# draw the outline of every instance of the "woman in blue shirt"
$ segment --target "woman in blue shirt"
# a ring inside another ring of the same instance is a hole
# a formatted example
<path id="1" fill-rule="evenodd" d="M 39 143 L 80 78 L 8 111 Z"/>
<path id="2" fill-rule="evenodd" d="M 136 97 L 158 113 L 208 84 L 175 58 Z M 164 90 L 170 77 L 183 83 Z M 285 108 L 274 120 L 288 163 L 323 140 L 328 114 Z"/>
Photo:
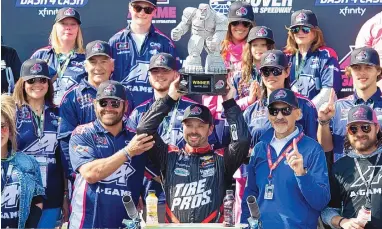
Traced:
<path id="1" fill-rule="evenodd" d="M 16 138 L 16 118 L 15 112 L 16 108 L 14 100 L 10 96 L 2 94 L 1 99 L 1 179 L 1 228 L 36 228 L 41 215 L 42 204 L 44 192 L 42 185 L 41 177 L 37 161 L 33 157 L 28 156 L 21 152 L 16 152 L 17 147 Z"/>
<path id="2" fill-rule="evenodd" d="M 32 59 L 24 62 L 21 69 L 20 79 L 16 84 L 13 96 L 17 105 L 16 113 L 17 117 L 16 123 L 18 148 L 23 152 L 29 155 L 33 155 L 39 164 L 43 184 L 46 194 L 42 216 L 39 224 L 39 228 L 54 228 L 58 219 L 60 218 L 62 207 L 65 217 L 68 212 L 68 201 L 63 191 L 67 192 L 67 185 L 65 183 L 60 150 L 57 140 L 58 116 L 58 110 L 53 104 L 53 88 L 49 73 L 48 66 L 46 62 L 40 59 Z"/>

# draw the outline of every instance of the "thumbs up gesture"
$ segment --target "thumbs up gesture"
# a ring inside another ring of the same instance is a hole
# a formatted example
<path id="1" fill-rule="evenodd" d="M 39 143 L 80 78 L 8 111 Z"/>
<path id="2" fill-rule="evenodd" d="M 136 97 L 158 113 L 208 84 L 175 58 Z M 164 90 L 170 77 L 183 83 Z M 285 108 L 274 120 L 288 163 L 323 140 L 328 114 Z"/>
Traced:
<path id="1" fill-rule="evenodd" d="M 320 108 L 318 112 L 318 119 L 321 121 L 327 121 L 331 119 L 334 116 L 335 112 L 335 105 L 334 107 L 335 97 L 336 97 L 334 89 L 332 87 L 330 94 L 329 101 L 323 104 Z"/>
<path id="2" fill-rule="evenodd" d="M 293 140 L 293 149 L 290 154 L 289 152 L 286 156 L 286 159 L 288 163 L 288 164 L 298 177 L 306 174 L 303 163 L 303 156 L 299 153 L 297 145 L 297 141 L 295 137 Z"/>

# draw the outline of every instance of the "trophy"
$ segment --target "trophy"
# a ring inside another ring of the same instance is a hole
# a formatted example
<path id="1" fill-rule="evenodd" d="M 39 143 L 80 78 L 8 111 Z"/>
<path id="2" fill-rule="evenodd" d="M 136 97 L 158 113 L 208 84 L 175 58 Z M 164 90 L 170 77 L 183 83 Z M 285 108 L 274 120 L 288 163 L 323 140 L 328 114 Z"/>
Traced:
<path id="1" fill-rule="evenodd" d="M 171 32 L 171 38 L 175 41 L 179 41 L 183 35 L 191 29 L 191 36 L 188 45 L 188 55 L 180 72 L 180 79 L 179 92 L 186 94 L 222 95 L 226 94 L 227 78 L 228 71 L 220 54 L 221 48 L 221 42 L 223 41 L 228 29 L 228 20 L 224 15 L 217 13 L 207 4 L 201 3 L 198 8 L 190 7 L 185 8 L 182 16 L 182 20 Z M 204 47 L 207 53 L 205 67 L 202 66 L 201 55 Z"/>

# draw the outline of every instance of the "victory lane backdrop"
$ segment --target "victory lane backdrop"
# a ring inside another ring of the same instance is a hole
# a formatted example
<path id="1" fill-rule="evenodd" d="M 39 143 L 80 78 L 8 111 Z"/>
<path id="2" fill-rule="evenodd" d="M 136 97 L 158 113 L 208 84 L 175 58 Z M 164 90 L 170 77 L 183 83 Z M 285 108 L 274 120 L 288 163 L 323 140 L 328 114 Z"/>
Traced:
<path id="1" fill-rule="evenodd" d="M 108 41 L 111 36 L 125 27 L 128 19 L 128 0 L 5 0 L 1 1 L 2 11 L 1 22 L 3 43 L 16 49 L 22 61 L 30 57 L 34 51 L 41 47 L 48 45 L 48 39 L 55 17 L 57 10 L 63 7 L 74 7 L 81 13 L 82 27 L 84 39 L 84 45 L 91 41 L 98 39 Z M 310 9 L 317 15 L 320 27 L 323 31 L 327 46 L 334 48 L 338 55 L 342 70 L 347 64 L 358 33 L 364 23 L 382 10 L 382 0 L 247 0 L 254 8 L 256 24 L 270 27 L 274 33 L 277 49 L 281 49 L 286 45 L 287 32 L 284 26 L 289 26 L 291 13 L 300 9 Z M 232 1 L 206 0 L 158 0 L 158 6 L 157 13 L 154 19 L 155 26 L 168 36 L 170 36 L 170 32 L 181 20 L 182 14 L 185 7 L 197 7 L 201 3 L 209 3 L 215 11 L 226 14 Z M 177 52 L 182 61 L 187 57 L 187 43 L 190 36 L 189 31 L 180 41 L 176 42 Z M 351 93 L 352 81 L 343 76 L 343 89 L 340 98 Z"/>

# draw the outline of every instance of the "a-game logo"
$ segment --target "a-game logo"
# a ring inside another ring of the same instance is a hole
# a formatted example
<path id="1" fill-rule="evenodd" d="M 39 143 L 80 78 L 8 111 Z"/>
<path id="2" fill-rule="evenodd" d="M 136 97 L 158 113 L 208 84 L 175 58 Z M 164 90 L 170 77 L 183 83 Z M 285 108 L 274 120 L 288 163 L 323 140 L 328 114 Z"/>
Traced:
<path id="1" fill-rule="evenodd" d="M 243 1 L 246 2 L 252 5 L 254 13 L 268 13 L 272 14 L 277 13 L 285 13 L 290 14 L 292 9 L 293 4 L 293 0 L 247 0 Z M 227 15 L 229 10 L 230 5 L 235 1 L 233 0 L 224 1 L 218 0 L 210 0 L 210 5 L 213 10 L 219 13 L 221 13 Z"/>

